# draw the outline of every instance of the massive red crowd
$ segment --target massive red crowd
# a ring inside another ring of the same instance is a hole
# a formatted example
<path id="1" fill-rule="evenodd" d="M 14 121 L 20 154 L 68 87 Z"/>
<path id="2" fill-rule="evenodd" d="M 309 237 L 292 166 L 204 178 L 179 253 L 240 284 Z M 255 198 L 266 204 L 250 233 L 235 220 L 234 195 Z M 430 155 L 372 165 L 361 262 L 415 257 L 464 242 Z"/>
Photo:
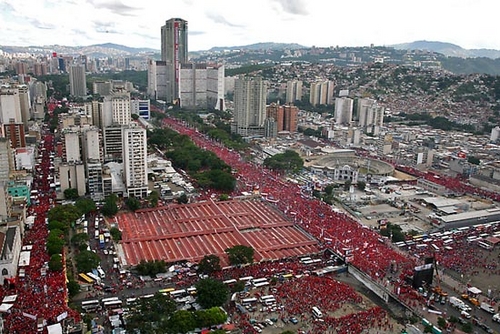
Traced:
<path id="1" fill-rule="evenodd" d="M 38 196 L 37 203 L 29 207 L 27 215 L 37 215 L 34 224 L 25 234 L 23 241 L 23 246 L 31 245 L 30 264 L 23 267 L 25 271 L 24 277 L 18 277 L 13 287 L 5 288 L 0 291 L 1 298 L 7 295 L 17 295 L 17 299 L 9 313 L 4 315 L 4 325 L 7 333 L 37 333 L 37 320 L 42 319 L 48 324 L 59 322 L 57 318 L 66 318 L 71 321 L 80 322 L 80 314 L 67 306 L 66 276 L 64 272 L 54 272 L 47 269 L 49 258 L 45 245 L 48 232 L 45 222 L 45 218 L 55 199 L 55 192 L 51 189 L 49 177 L 50 173 L 50 154 L 54 147 L 53 136 L 47 134 L 39 147 L 42 156 L 41 161 L 37 166 L 37 172 L 34 178 L 32 189 L 38 190 Z"/>

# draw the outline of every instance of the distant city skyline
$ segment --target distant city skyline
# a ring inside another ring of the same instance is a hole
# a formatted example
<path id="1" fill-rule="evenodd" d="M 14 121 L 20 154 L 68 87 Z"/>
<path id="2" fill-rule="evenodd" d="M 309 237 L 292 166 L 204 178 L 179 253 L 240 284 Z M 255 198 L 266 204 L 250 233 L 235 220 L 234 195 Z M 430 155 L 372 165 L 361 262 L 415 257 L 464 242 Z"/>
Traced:
<path id="1" fill-rule="evenodd" d="M 494 37 L 496 26 L 496 17 L 500 4 L 487 0 L 424 0 L 411 4 L 393 0 L 337 2 L 328 0 L 255 0 L 251 1 L 217 0 L 181 0 L 174 2 L 119 0 L 0 0 L 0 26 L 2 30 L 0 45 L 27 46 L 55 45 L 82 46 L 109 42 L 134 47 L 161 48 L 160 29 L 170 18 L 179 18 L 189 21 L 189 51 L 206 50 L 213 47 L 236 46 L 262 42 L 297 43 L 308 47 L 349 46 L 388 45 L 423 40 L 453 43 L 467 49 L 485 48 L 500 50 L 500 39 Z"/>

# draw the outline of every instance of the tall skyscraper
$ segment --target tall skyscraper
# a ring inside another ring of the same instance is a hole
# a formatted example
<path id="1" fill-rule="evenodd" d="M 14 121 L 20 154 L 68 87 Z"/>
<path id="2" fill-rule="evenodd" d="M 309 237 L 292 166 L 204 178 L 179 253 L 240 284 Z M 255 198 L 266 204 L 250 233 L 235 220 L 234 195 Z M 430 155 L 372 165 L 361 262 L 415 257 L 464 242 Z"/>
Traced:
<path id="1" fill-rule="evenodd" d="M 368 133 L 372 133 L 373 126 L 377 126 L 379 127 L 383 125 L 383 119 L 385 110 L 382 106 L 378 105 L 377 101 L 373 99 L 367 98 L 361 98 L 358 102 L 358 112 L 359 126 L 366 128 Z"/>
<path id="2" fill-rule="evenodd" d="M 310 92 L 310 103 L 314 106 L 323 104 L 324 105 L 329 105 L 333 104 L 334 88 L 334 82 L 330 81 L 324 81 L 320 82 L 311 83 Z"/>
<path id="3" fill-rule="evenodd" d="M 120 125 L 128 125 L 132 120 L 131 116 L 131 112 L 130 93 L 123 89 L 118 90 L 114 90 L 111 94 L 104 97 L 102 113 L 103 119 L 103 126 Z"/>
<path id="4" fill-rule="evenodd" d="M 345 97 L 340 97 L 335 99 L 335 121 L 337 125 L 348 125 L 352 122 L 353 106 L 353 101 L 351 98 Z"/>
<path id="5" fill-rule="evenodd" d="M 77 97 L 83 97 L 87 96 L 86 78 L 85 69 L 84 65 L 70 65 L 69 68 L 70 93 L 70 95 Z"/>
<path id="6" fill-rule="evenodd" d="M 22 123 L 21 103 L 20 102 L 19 89 L 15 87 L 5 86 L 0 87 L 0 123 L 4 124 L 13 123 Z"/>
<path id="7" fill-rule="evenodd" d="M 180 64 L 188 62 L 188 26 L 187 21 L 179 18 L 173 18 L 166 21 L 165 25 L 161 27 L 161 60 L 167 65 L 167 82 L 169 83 L 167 86 L 167 99 L 174 101 L 180 97 L 180 93 L 179 89 L 180 83 Z"/>
<path id="8" fill-rule="evenodd" d="M 266 102 L 267 86 L 261 77 L 245 77 L 241 76 L 235 81 L 234 108 L 234 120 L 232 126 L 232 132 L 244 136 L 263 135 L 264 126 L 264 122 L 266 118 Z"/>
<path id="9" fill-rule="evenodd" d="M 0 182 L 9 180 L 10 171 L 13 169 L 13 157 L 10 142 L 8 138 L 0 138 Z"/>
<path id="10" fill-rule="evenodd" d="M 302 98 L 302 81 L 294 80 L 293 81 L 289 81 L 287 82 L 286 101 L 288 103 L 295 103 L 296 100 L 301 100 Z"/>
<path id="11" fill-rule="evenodd" d="M 147 172 L 147 146 L 146 131 L 144 128 L 136 127 L 123 128 L 123 159 L 124 179 L 127 190 L 128 196 L 133 196 L 139 198 L 143 198 L 147 196 L 148 187 Z"/>
<path id="12" fill-rule="evenodd" d="M 283 131 L 296 132 L 298 125 L 298 107 L 291 105 L 278 105 L 274 103 L 266 107 L 266 118 L 273 118 L 276 122 L 277 132 Z"/>

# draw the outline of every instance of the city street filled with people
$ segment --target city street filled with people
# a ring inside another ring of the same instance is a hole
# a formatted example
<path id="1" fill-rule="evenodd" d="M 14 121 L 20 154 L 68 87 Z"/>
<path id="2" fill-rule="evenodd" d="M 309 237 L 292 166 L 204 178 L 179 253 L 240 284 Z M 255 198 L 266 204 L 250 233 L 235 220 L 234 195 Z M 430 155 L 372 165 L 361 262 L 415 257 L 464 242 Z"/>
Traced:
<path id="1" fill-rule="evenodd" d="M 14 305 L 4 316 L 4 325 L 7 333 L 36 333 L 38 325 L 40 329 L 46 325 L 50 325 L 65 319 L 70 322 L 80 322 L 80 314 L 66 305 L 68 297 L 65 283 L 66 277 L 64 271 L 56 272 L 48 270 L 49 257 L 46 248 L 46 242 L 48 231 L 45 219 L 48 212 L 55 202 L 55 191 L 51 184 L 51 165 L 50 156 L 53 151 L 54 139 L 53 135 L 45 135 L 39 146 L 40 161 L 37 165 L 32 188 L 38 191 L 36 203 L 30 206 L 27 214 L 36 216 L 33 226 L 26 229 L 23 241 L 23 250 L 29 250 L 29 263 L 20 263 L 20 268 L 24 270 L 24 275 L 18 275 L 16 281 L 7 288 L 2 289 L 1 296 L 18 295 Z M 65 259 L 63 255 L 63 264 Z"/>

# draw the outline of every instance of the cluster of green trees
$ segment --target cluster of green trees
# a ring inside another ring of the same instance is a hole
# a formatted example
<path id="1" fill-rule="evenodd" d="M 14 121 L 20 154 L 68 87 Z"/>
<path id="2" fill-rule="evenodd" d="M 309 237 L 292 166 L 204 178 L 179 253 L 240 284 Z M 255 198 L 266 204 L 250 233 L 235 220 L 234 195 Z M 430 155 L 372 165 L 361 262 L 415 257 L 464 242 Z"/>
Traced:
<path id="1" fill-rule="evenodd" d="M 236 184 L 236 180 L 231 173 L 231 167 L 219 158 L 213 152 L 199 148 L 186 135 L 180 135 L 172 130 L 168 129 L 156 129 L 148 132 L 148 143 L 154 145 L 160 149 L 165 151 L 165 155 L 171 160 L 174 167 L 181 169 L 186 170 L 190 175 L 198 184 L 201 188 L 210 188 L 229 192 L 233 190 Z"/>
<path id="2" fill-rule="evenodd" d="M 283 153 L 280 153 L 270 157 L 267 157 L 264 161 L 264 166 L 270 169 L 275 170 L 287 172 L 296 172 L 300 171 L 303 167 L 304 162 L 298 153 L 292 150 L 287 150 Z"/>
<path id="3" fill-rule="evenodd" d="M 254 260 L 254 248 L 242 245 L 236 245 L 226 249 L 225 252 L 228 257 L 229 263 L 234 266 L 245 264 L 252 264 Z"/>
<path id="4" fill-rule="evenodd" d="M 155 276 L 159 273 L 163 273 L 166 272 L 166 265 L 165 261 L 161 260 L 148 261 L 142 260 L 141 261 L 135 268 L 138 273 L 138 274 L 147 276 L 146 275 L 154 277 Z"/>
<path id="5" fill-rule="evenodd" d="M 101 212 L 104 216 L 109 217 L 111 217 L 117 214 L 119 210 L 117 203 L 118 202 L 118 198 L 115 194 L 111 194 L 105 198 L 105 201 L 103 207 L 101 208 Z"/>
<path id="6" fill-rule="evenodd" d="M 226 321 L 227 317 L 226 313 L 219 307 L 227 301 L 228 293 L 225 294 L 225 298 L 220 305 L 196 311 L 176 310 L 176 305 L 174 301 L 168 297 L 158 293 L 151 298 L 145 299 L 141 299 L 138 306 L 131 313 L 127 320 L 126 328 L 131 331 L 148 334 L 150 333 L 169 334 L 186 333 L 197 328 L 208 328 L 212 326 L 222 324 Z M 223 291 L 215 290 L 223 295 Z M 202 296 L 206 291 L 202 291 Z"/>
<path id="7" fill-rule="evenodd" d="M 387 237 L 391 238 L 392 242 L 397 242 L 404 241 L 405 239 L 405 235 L 402 231 L 402 229 L 399 225 L 390 223 L 387 223 L 386 228 L 381 229 L 380 232 L 381 235 Z"/>

